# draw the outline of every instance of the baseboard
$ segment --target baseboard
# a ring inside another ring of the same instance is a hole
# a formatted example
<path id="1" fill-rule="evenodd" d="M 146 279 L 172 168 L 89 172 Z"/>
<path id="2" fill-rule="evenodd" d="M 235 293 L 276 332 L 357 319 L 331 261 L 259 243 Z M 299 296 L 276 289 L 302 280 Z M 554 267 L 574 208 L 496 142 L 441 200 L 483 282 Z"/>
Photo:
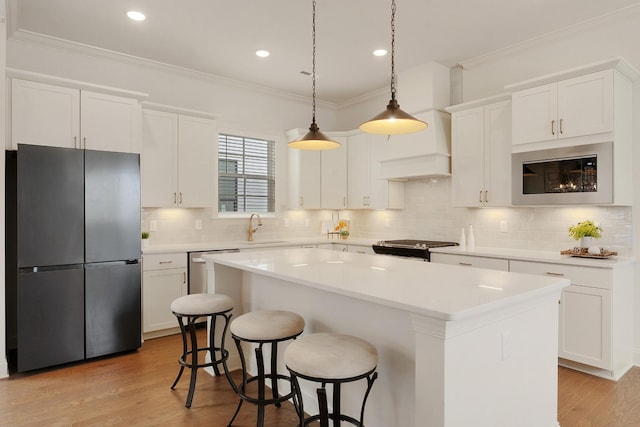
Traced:
<path id="1" fill-rule="evenodd" d="M 2 360 L 0 360 L 0 378 L 5 378 L 9 376 L 8 365 L 6 358 L 2 358 Z"/>
<path id="2" fill-rule="evenodd" d="M 583 364 L 565 359 L 559 358 L 558 361 L 559 366 L 561 366 L 585 373 L 609 380 L 613 381 L 617 381 L 632 367 L 632 363 L 617 366 L 615 370 L 613 371 L 602 369 Z"/>

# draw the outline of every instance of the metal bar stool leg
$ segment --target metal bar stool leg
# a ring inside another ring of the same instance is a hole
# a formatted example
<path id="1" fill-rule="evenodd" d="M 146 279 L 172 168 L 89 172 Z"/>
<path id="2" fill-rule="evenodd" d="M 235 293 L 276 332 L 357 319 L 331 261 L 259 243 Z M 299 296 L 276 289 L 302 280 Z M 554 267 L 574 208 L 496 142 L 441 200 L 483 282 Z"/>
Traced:
<path id="1" fill-rule="evenodd" d="M 339 382 L 335 382 L 333 385 L 333 409 L 331 418 L 333 419 L 333 427 L 340 427 L 341 415 L 341 387 Z"/>
<path id="2" fill-rule="evenodd" d="M 240 340 L 234 338 L 235 343 L 239 353 L 241 363 L 242 377 L 242 383 L 238 388 L 228 372 L 227 377 L 232 387 L 237 394 L 245 393 L 247 382 L 247 369 L 243 351 L 241 345 Z M 244 399 L 240 398 L 239 402 L 235 412 L 232 418 L 228 423 L 228 427 L 231 427 L 233 422 L 237 416 L 243 403 Z"/>
<path id="3" fill-rule="evenodd" d="M 215 376 L 220 376 L 220 371 L 218 367 L 218 360 L 216 354 L 215 339 L 216 325 L 217 321 L 217 316 L 211 316 L 209 332 L 209 350 L 213 369 Z M 224 347 L 221 343 L 222 346 L 220 352 L 220 357 L 223 358 L 224 356 L 223 351 Z"/>
<path id="4" fill-rule="evenodd" d="M 328 406 L 327 399 L 326 390 L 323 385 L 323 387 L 317 389 L 318 402 L 319 408 L 319 415 L 320 427 L 329 427 L 329 422 Z"/>
<path id="5" fill-rule="evenodd" d="M 374 372 L 372 376 L 368 377 L 367 378 L 367 388 L 363 401 L 360 418 L 360 425 L 364 427 L 363 421 L 364 423 L 364 415 L 366 403 L 370 392 L 374 383 L 378 376 L 378 372 Z"/>
<path id="6" fill-rule="evenodd" d="M 266 387 L 265 380 L 265 374 L 263 354 L 262 347 L 262 342 L 255 350 L 257 362 L 258 378 L 258 398 L 261 402 L 265 400 Z M 257 427 L 263 427 L 264 422 L 265 403 L 258 403 Z"/>
<path id="7" fill-rule="evenodd" d="M 271 382 L 272 393 L 273 399 L 277 399 L 279 397 L 278 386 L 277 361 L 277 349 L 278 347 L 277 342 L 271 342 L 271 370 L 270 374 Z M 275 405 L 277 408 L 281 407 L 281 403 L 278 401 Z"/>
<path id="8" fill-rule="evenodd" d="M 188 329 L 190 334 L 191 342 L 191 376 L 189 389 L 186 403 L 185 407 L 190 408 L 191 406 L 193 397 L 197 378 L 198 362 L 198 349 L 195 320 L 198 318 L 196 317 L 188 317 Z"/>
<path id="9" fill-rule="evenodd" d="M 171 389 L 175 389 L 175 387 L 180 379 L 182 374 L 184 370 L 184 365 L 182 362 L 186 360 L 187 354 L 187 336 L 182 317 L 177 317 L 177 318 L 181 332 L 181 334 L 183 345 L 183 350 L 182 354 L 179 358 L 180 369 L 178 374 L 175 380 L 171 386 Z"/>

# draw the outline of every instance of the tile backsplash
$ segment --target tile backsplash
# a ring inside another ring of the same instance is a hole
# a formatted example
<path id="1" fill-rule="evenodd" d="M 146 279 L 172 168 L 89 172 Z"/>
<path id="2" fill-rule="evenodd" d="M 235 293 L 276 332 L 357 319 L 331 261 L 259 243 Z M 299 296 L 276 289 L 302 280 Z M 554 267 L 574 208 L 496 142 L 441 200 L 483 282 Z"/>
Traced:
<path id="1" fill-rule="evenodd" d="M 408 238 L 457 241 L 463 226 L 468 233 L 469 225 L 473 224 L 476 246 L 557 251 L 573 247 L 576 243 L 568 235 L 568 227 L 589 218 L 603 227 L 603 237 L 596 241 L 599 246 L 616 251 L 622 256 L 632 256 L 632 207 L 528 207 L 506 208 L 458 208 L 450 205 L 451 178 L 439 178 L 432 180 L 406 182 L 405 209 L 377 211 L 357 210 L 335 212 L 329 211 L 285 211 L 277 218 L 262 216 L 263 225 L 253 237 L 258 241 L 321 237 L 321 221 L 344 219 L 350 219 L 350 235 L 355 238 L 386 239 Z M 247 239 L 248 218 L 214 218 L 210 209 L 147 209 L 142 210 L 142 230 L 150 230 L 150 221 L 156 221 L 157 231 L 150 231 L 152 244 L 161 244 L 230 241 L 243 241 Z M 202 221 L 202 229 L 196 230 L 196 221 Z"/>

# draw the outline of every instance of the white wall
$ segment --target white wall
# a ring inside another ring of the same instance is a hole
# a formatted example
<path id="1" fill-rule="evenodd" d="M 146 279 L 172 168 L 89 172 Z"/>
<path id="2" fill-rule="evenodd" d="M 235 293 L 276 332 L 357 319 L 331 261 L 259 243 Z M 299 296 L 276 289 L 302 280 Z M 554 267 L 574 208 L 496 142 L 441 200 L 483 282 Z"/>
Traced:
<path id="1" fill-rule="evenodd" d="M 3 255 L 0 259 L 0 378 L 8 375 L 6 356 L 6 332 L 5 307 L 5 258 Z M 6 41 L 6 0 L 0 0 L 0 82 L 5 82 Z M 5 195 L 5 150 L 0 150 L 0 237 L 0 241 L 5 242 L 5 211 L 4 207 Z M 0 84 L 0 147 L 5 147 L 5 119 L 6 115 L 5 108 L 5 94 L 6 88 L 4 84 Z"/>

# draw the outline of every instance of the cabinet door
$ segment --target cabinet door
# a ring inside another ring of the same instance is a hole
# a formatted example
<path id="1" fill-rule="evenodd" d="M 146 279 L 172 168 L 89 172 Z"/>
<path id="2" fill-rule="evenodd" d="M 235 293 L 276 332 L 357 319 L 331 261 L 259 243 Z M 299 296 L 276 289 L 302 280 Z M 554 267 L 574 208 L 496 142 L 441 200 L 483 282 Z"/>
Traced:
<path id="1" fill-rule="evenodd" d="M 431 253 L 431 262 L 448 264 L 466 267 L 482 268 L 503 271 L 509 271 L 509 261 L 508 259 L 461 255 L 453 254 Z"/>
<path id="2" fill-rule="evenodd" d="M 507 101 L 484 106 L 484 174 L 485 191 L 484 200 L 486 206 L 509 206 L 511 202 L 511 153 L 512 149 L 511 138 L 511 102 Z"/>
<path id="3" fill-rule="evenodd" d="M 136 153 L 140 153 L 140 138 L 141 106 L 137 100 L 123 97 L 86 91 L 81 92 L 81 126 L 82 148 L 95 150 Z"/>
<path id="4" fill-rule="evenodd" d="M 289 207 L 293 209 L 321 209 L 321 154 L 319 151 L 291 149 L 288 150 L 288 169 L 289 173 L 288 182 Z"/>
<path id="5" fill-rule="evenodd" d="M 173 300 L 179 297 L 187 294 L 186 268 L 172 269 L 144 271 L 143 276 L 143 333 L 159 330 L 176 327 L 178 326 L 177 320 L 171 311 L 170 306 Z"/>
<path id="6" fill-rule="evenodd" d="M 597 288 L 572 285 L 563 290 L 560 307 L 559 346 L 559 357 L 564 358 L 608 370 L 612 370 L 611 337 L 611 291 Z"/>
<path id="7" fill-rule="evenodd" d="M 149 110 L 143 110 L 142 133 L 142 143 L 140 160 L 141 178 L 141 201 L 143 207 L 177 207 L 177 169 L 178 147 L 178 114 Z"/>
<path id="8" fill-rule="evenodd" d="M 334 137 L 333 139 L 341 144 L 340 148 L 332 150 L 326 150 L 321 153 L 321 207 L 324 209 L 347 209 L 347 137 Z"/>
<path id="9" fill-rule="evenodd" d="M 348 194 L 347 199 L 348 207 L 352 209 L 357 208 L 368 208 L 370 196 L 369 189 L 369 139 L 367 134 L 359 134 L 348 137 L 347 147 L 348 159 Z"/>
<path id="10" fill-rule="evenodd" d="M 557 138 L 559 126 L 557 122 L 557 84 L 554 83 L 513 93 L 512 97 L 513 125 L 513 144 L 523 144 L 533 142 L 549 140 Z"/>
<path id="11" fill-rule="evenodd" d="M 213 207 L 217 200 L 217 188 L 212 184 L 217 174 L 217 129 L 214 121 L 209 119 L 180 115 L 178 130 L 178 202 L 180 207 Z"/>
<path id="12" fill-rule="evenodd" d="M 613 70 L 609 69 L 579 77 L 558 82 L 558 130 L 560 138 L 565 138 L 613 131 Z"/>
<path id="13" fill-rule="evenodd" d="M 11 145 L 13 149 L 17 149 L 17 144 L 41 145 L 72 148 L 79 148 L 80 126 L 80 92 L 74 89 L 16 79 L 12 79 L 11 110 Z"/>
<path id="14" fill-rule="evenodd" d="M 387 135 L 368 135 L 369 143 L 369 159 L 368 163 L 369 169 L 369 197 L 367 207 L 374 209 L 400 209 L 404 208 L 404 182 L 396 181 L 391 181 L 382 177 L 382 166 L 381 161 L 388 158 L 390 153 L 393 149 L 390 139 Z"/>
<path id="15" fill-rule="evenodd" d="M 484 152 L 484 106 L 454 113 L 452 117 L 452 200 L 453 206 L 475 207 L 482 206 L 484 198 Z"/>

